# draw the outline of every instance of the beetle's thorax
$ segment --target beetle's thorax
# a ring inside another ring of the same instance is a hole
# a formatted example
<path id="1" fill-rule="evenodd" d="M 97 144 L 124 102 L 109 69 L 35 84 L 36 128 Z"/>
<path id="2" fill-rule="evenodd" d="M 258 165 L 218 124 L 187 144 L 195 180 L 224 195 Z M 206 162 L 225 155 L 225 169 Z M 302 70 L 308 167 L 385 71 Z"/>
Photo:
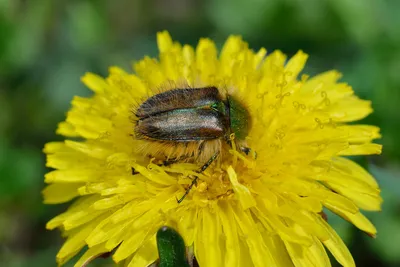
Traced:
<path id="1" fill-rule="evenodd" d="M 248 134 L 251 122 L 251 119 L 247 110 L 238 100 L 231 96 L 228 96 L 227 99 L 226 104 L 228 112 L 229 126 L 231 134 L 235 134 L 235 138 L 239 140 L 244 141 Z"/>

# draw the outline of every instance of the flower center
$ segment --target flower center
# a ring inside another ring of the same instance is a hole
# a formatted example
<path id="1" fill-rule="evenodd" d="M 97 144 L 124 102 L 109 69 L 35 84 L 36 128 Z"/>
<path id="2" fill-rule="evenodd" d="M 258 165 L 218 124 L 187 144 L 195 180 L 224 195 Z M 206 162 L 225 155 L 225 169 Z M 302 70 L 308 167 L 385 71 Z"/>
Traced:
<path id="1" fill-rule="evenodd" d="M 204 175 L 204 178 L 199 179 L 196 187 L 193 191 L 193 198 L 198 198 L 208 200 L 215 200 L 223 198 L 230 198 L 233 194 L 233 189 L 231 183 L 228 178 L 226 172 L 220 168 L 216 167 L 208 172 L 211 175 Z"/>

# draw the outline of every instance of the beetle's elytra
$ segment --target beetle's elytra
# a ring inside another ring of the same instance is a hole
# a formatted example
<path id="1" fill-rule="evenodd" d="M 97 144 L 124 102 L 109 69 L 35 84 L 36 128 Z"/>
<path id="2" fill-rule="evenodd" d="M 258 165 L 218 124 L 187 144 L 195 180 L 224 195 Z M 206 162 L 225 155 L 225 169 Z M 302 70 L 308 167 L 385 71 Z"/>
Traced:
<path id="1" fill-rule="evenodd" d="M 202 88 L 189 88 L 175 89 L 154 95 L 140 105 L 135 114 L 138 119 L 135 128 L 136 136 L 140 139 L 148 139 L 156 141 L 180 143 L 201 142 L 211 140 L 224 139 L 229 143 L 229 137 L 233 132 L 238 140 L 243 140 L 247 136 L 250 122 L 250 118 L 246 109 L 237 101 L 233 97 L 229 96 L 225 99 L 220 95 L 219 90 L 215 87 L 206 87 Z"/>

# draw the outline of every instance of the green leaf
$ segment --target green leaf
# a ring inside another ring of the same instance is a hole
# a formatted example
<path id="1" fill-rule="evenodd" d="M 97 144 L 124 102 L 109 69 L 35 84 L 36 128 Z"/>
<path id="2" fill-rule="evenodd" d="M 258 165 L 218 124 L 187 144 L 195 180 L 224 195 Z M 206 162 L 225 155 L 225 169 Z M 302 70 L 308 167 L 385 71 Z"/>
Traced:
<path id="1" fill-rule="evenodd" d="M 185 252 L 185 245 L 183 240 L 181 236 L 173 229 L 164 225 L 157 233 L 157 243 L 159 254 L 160 262 L 159 267 L 190 267 L 186 259 Z"/>

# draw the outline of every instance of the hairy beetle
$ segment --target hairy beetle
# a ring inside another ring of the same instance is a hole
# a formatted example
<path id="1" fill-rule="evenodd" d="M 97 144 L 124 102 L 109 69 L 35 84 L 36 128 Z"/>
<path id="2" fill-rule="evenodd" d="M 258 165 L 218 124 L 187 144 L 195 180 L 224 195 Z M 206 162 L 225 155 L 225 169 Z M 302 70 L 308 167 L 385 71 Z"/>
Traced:
<path id="1" fill-rule="evenodd" d="M 251 119 L 247 110 L 240 102 L 230 95 L 223 96 L 215 86 L 199 88 L 178 88 L 157 94 L 144 101 L 135 112 L 137 118 L 135 128 L 136 138 L 151 141 L 147 145 L 156 145 L 158 149 L 150 149 L 168 160 L 191 159 L 205 163 L 199 171 L 204 171 L 217 157 L 222 150 L 223 143 L 231 145 L 230 135 L 235 134 L 239 150 L 247 154 L 251 151 L 244 143 L 250 129 Z M 177 202 L 181 202 L 198 179 L 196 177 L 182 198 Z"/>

